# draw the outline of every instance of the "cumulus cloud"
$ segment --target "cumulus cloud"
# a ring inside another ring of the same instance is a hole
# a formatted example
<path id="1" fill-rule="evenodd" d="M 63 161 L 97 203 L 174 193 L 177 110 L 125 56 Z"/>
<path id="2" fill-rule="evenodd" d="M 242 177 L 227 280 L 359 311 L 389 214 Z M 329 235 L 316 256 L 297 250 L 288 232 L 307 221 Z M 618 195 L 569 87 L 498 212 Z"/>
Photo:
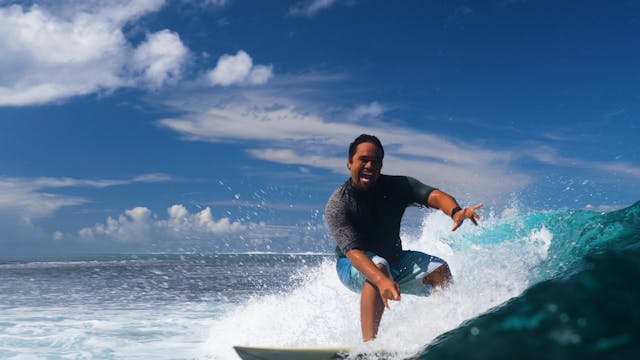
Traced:
<path id="1" fill-rule="evenodd" d="M 209 71 L 207 77 L 212 84 L 221 86 L 240 85 L 259 85 L 264 84 L 270 80 L 273 76 L 272 66 L 268 65 L 254 65 L 251 57 L 245 51 L 241 50 L 235 55 L 231 55 L 227 54 L 223 55 L 218 59 L 216 67 Z"/>
<path id="2" fill-rule="evenodd" d="M 80 237 L 84 239 L 90 239 L 94 240 L 100 237 L 114 238 L 126 242 L 146 240 L 151 228 L 151 211 L 144 207 L 138 207 L 126 211 L 116 219 L 108 217 L 105 224 L 97 224 L 92 228 L 84 228 L 79 231 Z"/>
<path id="3" fill-rule="evenodd" d="M 216 221 L 213 217 L 210 207 L 207 207 L 203 210 L 195 214 L 190 214 L 186 208 L 182 205 L 173 205 L 168 210 L 169 218 L 165 221 L 161 221 L 158 223 L 160 227 L 165 228 L 176 233 L 188 233 L 192 232 L 203 233 L 219 233 L 236 232 L 244 230 L 247 227 L 238 222 L 233 222 L 228 218 L 222 218 Z"/>
<path id="4" fill-rule="evenodd" d="M 167 208 L 168 218 L 160 220 L 146 207 L 137 207 L 127 210 L 116 218 L 108 217 L 104 223 L 98 223 L 91 227 L 82 228 L 78 233 L 79 237 L 84 240 L 101 240 L 125 242 L 140 242 L 170 238 L 181 238 L 204 235 L 236 233 L 244 230 L 248 227 L 239 222 L 235 222 L 226 217 L 215 220 L 209 207 L 197 213 L 190 213 L 183 205 L 177 204 Z"/>
<path id="5" fill-rule="evenodd" d="M 67 2 L 28 6 L 14 5 L 0 7 L 0 47 L 2 51 L 0 58 L 0 106 L 16 106 L 47 103 L 75 96 L 110 90 L 126 86 L 148 85 L 154 88 L 176 80 L 188 52 L 176 34 L 166 30 L 148 36 L 147 40 L 136 49 L 125 37 L 122 28 L 144 15 L 159 10 L 164 4 L 164 0 L 113 0 L 109 1 Z M 134 71 L 129 70 L 131 63 Z"/>
<path id="6" fill-rule="evenodd" d="M 105 21 L 100 24 L 94 24 L 89 15 L 81 16 L 68 20 L 56 18 L 42 8 L 35 6 L 26 10 L 16 4 L 5 8 L 0 8 L 0 45 L 3 49 L 3 55 L 0 64 L 2 71 L 0 77 L 0 105 L 19 105 L 48 102 L 70 96 L 90 93 L 102 88 L 111 88 L 124 85 L 124 81 L 116 74 L 123 63 L 121 52 L 126 46 L 126 40 L 115 24 Z"/>
<path id="7" fill-rule="evenodd" d="M 179 35 L 168 30 L 164 30 L 152 34 L 148 34 L 146 41 L 136 48 L 133 55 L 133 66 L 137 71 L 141 71 L 145 82 L 152 88 L 156 89 L 167 83 L 172 84 L 176 83 L 181 77 L 182 68 L 189 53 L 188 49 L 184 46 L 180 39 Z"/>

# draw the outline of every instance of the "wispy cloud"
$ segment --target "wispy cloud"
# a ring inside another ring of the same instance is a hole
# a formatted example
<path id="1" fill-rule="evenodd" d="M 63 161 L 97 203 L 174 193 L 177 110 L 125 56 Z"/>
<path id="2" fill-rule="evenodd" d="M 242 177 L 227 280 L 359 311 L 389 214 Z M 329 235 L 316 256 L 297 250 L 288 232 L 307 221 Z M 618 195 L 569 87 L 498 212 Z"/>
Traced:
<path id="1" fill-rule="evenodd" d="M 312 17 L 321 11 L 325 10 L 340 2 L 339 0 L 307 0 L 296 3 L 292 6 L 289 11 L 289 15 L 297 16 Z"/>
<path id="2" fill-rule="evenodd" d="M 264 97 L 248 98 L 245 103 L 235 103 L 195 110 L 184 116 L 160 120 L 159 125 L 173 130 L 192 140 L 216 142 L 221 141 L 252 141 L 253 145 L 247 150 L 253 157 L 278 163 L 328 169 L 337 173 L 346 173 L 346 148 L 349 142 L 360 133 L 370 133 L 378 135 L 387 147 L 389 155 L 385 160 L 384 171 L 388 173 L 399 173 L 415 176 L 435 186 L 441 186 L 479 198 L 493 197 L 522 189 L 531 181 L 531 176 L 514 170 L 510 163 L 516 159 L 516 154 L 506 151 L 491 150 L 485 147 L 456 142 L 441 136 L 416 129 L 388 124 L 382 121 L 360 121 L 328 119 L 319 114 L 299 109 L 291 99 L 280 98 L 268 100 Z M 382 113 L 384 106 L 374 103 L 369 105 L 355 106 L 351 113 Z"/>
<path id="3" fill-rule="evenodd" d="M 634 178 L 640 181 L 640 167 L 633 165 L 629 163 L 621 162 L 599 162 L 594 164 L 596 167 L 613 175 L 620 177 L 627 177 Z"/>
<path id="4" fill-rule="evenodd" d="M 231 1 L 232 0 L 203 0 L 204 4 L 208 5 L 217 6 L 224 6 L 228 5 Z"/>
<path id="5" fill-rule="evenodd" d="M 577 158 L 564 156 L 556 149 L 547 145 L 532 146 L 527 148 L 523 155 L 532 157 L 541 163 L 554 166 L 586 169 L 595 170 L 601 173 L 607 174 L 611 179 L 618 178 L 640 179 L 640 167 L 634 165 L 630 163 L 621 161 L 593 161 Z"/>
<path id="6" fill-rule="evenodd" d="M 146 174 L 129 179 L 116 180 L 112 179 L 92 179 L 58 178 L 46 177 L 34 178 L 0 177 L 0 213 L 19 218 L 23 223 L 29 223 L 31 220 L 48 216 L 64 207 L 81 205 L 89 202 L 90 200 L 82 197 L 56 194 L 51 190 L 63 188 L 81 187 L 99 188 L 136 183 L 142 183 L 166 181 L 173 180 L 169 175 L 161 174 Z"/>
<path id="7" fill-rule="evenodd" d="M 445 19 L 445 23 L 448 25 L 458 25 L 462 24 L 465 20 L 467 18 L 474 15 L 474 10 L 468 6 L 462 5 L 455 8 L 454 12 L 450 16 Z"/>
<path id="8" fill-rule="evenodd" d="M 365 120 L 363 121 L 368 121 L 379 118 L 383 113 L 387 111 L 387 108 L 376 101 L 375 101 L 365 105 L 359 105 L 352 111 L 351 118 L 356 121 Z"/>
<path id="9" fill-rule="evenodd" d="M 322 155 L 290 149 L 273 149 L 266 148 L 262 149 L 249 149 L 248 152 L 256 158 L 284 164 L 301 165 L 312 166 L 312 167 L 329 169 L 339 173 L 344 172 L 345 164 L 345 157 L 340 157 L 324 156 Z"/>

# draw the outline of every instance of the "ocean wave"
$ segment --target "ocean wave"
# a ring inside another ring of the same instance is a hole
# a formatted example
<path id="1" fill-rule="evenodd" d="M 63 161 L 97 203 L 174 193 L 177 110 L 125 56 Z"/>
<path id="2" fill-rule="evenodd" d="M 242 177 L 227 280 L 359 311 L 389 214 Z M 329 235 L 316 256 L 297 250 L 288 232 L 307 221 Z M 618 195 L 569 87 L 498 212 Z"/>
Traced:
<path id="1" fill-rule="evenodd" d="M 453 358 L 468 359 L 498 359 L 507 358 L 538 359 L 601 358 L 636 359 L 640 357 L 640 310 L 637 305 L 640 301 L 640 288 L 637 284 L 640 277 L 640 202 L 627 208 L 608 213 L 599 213 L 588 211 L 564 211 L 530 214 L 527 218 L 545 219 L 536 225 L 548 228 L 553 237 L 547 257 L 535 267 L 537 275 L 532 275 L 533 283 L 520 295 L 515 297 L 429 342 L 416 358 L 429 359 Z"/>

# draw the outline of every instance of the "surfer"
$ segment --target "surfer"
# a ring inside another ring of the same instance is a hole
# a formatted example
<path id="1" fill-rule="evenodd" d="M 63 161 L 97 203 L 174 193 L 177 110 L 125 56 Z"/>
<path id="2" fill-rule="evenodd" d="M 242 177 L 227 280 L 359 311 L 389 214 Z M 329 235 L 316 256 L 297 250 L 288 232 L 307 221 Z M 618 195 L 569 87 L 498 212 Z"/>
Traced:
<path id="1" fill-rule="evenodd" d="M 433 289 L 445 287 L 453 280 L 447 263 L 443 259 L 420 252 L 403 250 L 399 234 L 402 216 L 409 205 L 421 205 L 439 209 L 453 219 L 452 231 L 458 229 L 467 218 L 477 225 L 479 216 L 476 212 L 483 204 L 462 208 L 451 195 L 406 176 L 392 176 L 381 174 L 384 155 L 384 149 L 379 139 L 373 135 L 361 134 L 350 144 L 347 165 L 351 177 L 333 193 L 326 204 L 325 217 L 329 230 L 337 243 L 336 251 L 338 258 L 336 268 L 341 282 L 350 290 L 361 293 L 360 308 L 362 337 L 364 341 L 375 340 L 384 310 L 389 308 L 389 300 L 399 301 L 402 293 L 424 296 L 430 295 Z"/>

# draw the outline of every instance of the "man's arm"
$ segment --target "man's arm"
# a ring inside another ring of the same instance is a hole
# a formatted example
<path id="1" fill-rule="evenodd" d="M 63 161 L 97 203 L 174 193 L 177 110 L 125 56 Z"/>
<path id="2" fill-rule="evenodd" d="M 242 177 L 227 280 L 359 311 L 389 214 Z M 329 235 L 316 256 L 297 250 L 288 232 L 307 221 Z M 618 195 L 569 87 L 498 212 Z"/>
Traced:
<path id="1" fill-rule="evenodd" d="M 459 206 L 455 198 L 448 194 L 440 190 L 436 189 L 429 194 L 427 201 L 427 205 L 430 207 L 439 209 L 449 216 L 451 216 L 454 221 L 452 231 L 454 231 L 461 226 L 465 219 L 470 219 L 477 226 L 477 221 L 480 217 L 475 211 L 483 205 L 479 204 L 473 206 L 462 208 L 453 214 L 454 209 L 459 208 Z"/>
<path id="2" fill-rule="evenodd" d="M 400 292 L 399 285 L 388 276 L 387 274 L 377 267 L 365 252 L 359 249 L 351 249 L 346 254 L 353 266 L 357 269 L 370 281 L 376 286 L 382 298 L 385 307 L 389 310 L 388 300 L 400 301 Z"/>

